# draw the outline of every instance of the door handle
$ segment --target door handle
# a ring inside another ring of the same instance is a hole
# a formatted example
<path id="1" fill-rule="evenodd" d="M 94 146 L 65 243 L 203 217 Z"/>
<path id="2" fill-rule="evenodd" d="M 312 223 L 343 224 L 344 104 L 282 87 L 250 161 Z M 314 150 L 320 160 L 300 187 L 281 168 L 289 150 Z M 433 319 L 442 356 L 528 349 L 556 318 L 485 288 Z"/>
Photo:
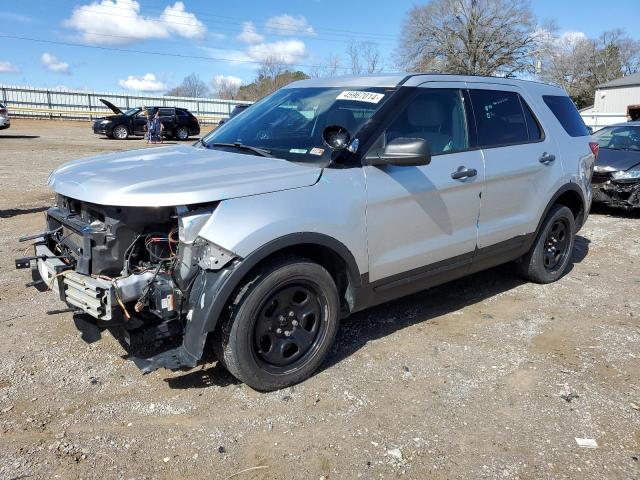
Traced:
<path id="1" fill-rule="evenodd" d="M 544 152 L 540 158 L 539 157 L 539 162 L 543 164 L 548 165 L 554 162 L 556 158 L 555 155 Z"/>
<path id="2" fill-rule="evenodd" d="M 460 166 L 457 170 L 451 173 L 451 178 L 457 180 L 461 180 L 467 178 L 474 177 L 478 174 L 476 169 L 468 169 L 464 166 Z"/>

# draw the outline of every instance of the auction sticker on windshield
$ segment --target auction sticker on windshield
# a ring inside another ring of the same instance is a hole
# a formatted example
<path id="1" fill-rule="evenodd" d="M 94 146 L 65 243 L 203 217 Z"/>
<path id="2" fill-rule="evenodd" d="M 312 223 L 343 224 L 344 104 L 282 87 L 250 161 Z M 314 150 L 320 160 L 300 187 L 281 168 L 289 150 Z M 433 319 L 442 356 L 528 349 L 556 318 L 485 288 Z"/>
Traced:
<path id="1" fill-rule="evenodd" d="M 337 96 L 337 100 L 347 100 L 358 101 L 377 104 L 385 95 L 381 93 L 368 92 L 364 91 L 343 91 Z"/>

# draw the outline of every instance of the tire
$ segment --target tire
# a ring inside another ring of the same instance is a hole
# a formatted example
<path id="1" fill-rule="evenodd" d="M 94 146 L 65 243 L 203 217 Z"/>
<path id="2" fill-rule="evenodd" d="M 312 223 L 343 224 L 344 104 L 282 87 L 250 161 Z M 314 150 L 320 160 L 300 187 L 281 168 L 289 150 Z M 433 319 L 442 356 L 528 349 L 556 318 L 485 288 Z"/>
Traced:
<path id="1" fill-rule="evenodd" d="M 187 128 L 183 126 L 176 129 L 175 133 L 175 137 L 177 140 L 184 141 L 188 140 L 189 136 L 189 131 Z"/>
<path id="2" fill-rule="evenodd" d="M 232 375 L 256 390 L 269 391 L 287 387 L 300 382 L 311 376 L 324 360 L 332 345 L 338 328 L 340 307 L 336 285 L 327 270 L 315 263 L 303 258 L 274 261 L 258 270 L 240 286 L 230 304 L 226 317 L 221 320 L 213 346 L 217 357 Z"/>
<path id="3" fill-rule="evenodd" d="M 128 128 L 124 125 L 117 125 L 113 128 L 112 133 L 112 137 L 119 140 L 125 140 L 129 137 L 129 133 Z"/>
<path id="4" fill-rule="evenodd" d="M 536 283 L 544 284 L 554 282 L 564 275 L 570 263 L 575 239 L 575 220 L 572 212 L 568 207 L 561 205 L 554 205 L 549 212 L 542 225 L 531 250 L 520 259 L 517 267 L 519 276 Z"/>

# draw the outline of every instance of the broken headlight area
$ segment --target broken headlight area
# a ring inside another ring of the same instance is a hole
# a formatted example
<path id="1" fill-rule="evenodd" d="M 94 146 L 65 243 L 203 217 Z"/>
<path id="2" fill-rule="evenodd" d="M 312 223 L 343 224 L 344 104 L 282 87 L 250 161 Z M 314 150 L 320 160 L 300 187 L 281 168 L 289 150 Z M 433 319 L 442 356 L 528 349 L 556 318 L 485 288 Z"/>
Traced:
<path id="1" fill-rule="evenodd" d="M 633 209 L 640 208 L 640 176 L 634 178 L 629 175 L 623 176 L 614 174 L 627 174 L 630 172 L 616 172 L 607 174 L 607 178 L 600 179 L 594 176 L 593 191 L 593 200 L 595 202 L 610 206 L 627 209 Z"/>
<path id="2" fill-rule="evenodd" d="M 197 236 L 205 221 L 210 217 L 214 207 L 191 209 L 184 207 L 114 207 L 91 204 L 59 196 L 56 206 L 46 212 L 46 232 L 35 237 L 35 256 L 26 258 L 34 260 L 40 277 L 47 286 L 58 293 L 70 308 L 88 314 L 101 321 L 103 325 L 123 326 L 127 332 L 125 340 L 137 349 L 156 346 L 160 341 L 170 338 L 181 338 L 187 319 L 189 293 L 198 271 L 220 269 L 233 260 L 233 254 Z"/>

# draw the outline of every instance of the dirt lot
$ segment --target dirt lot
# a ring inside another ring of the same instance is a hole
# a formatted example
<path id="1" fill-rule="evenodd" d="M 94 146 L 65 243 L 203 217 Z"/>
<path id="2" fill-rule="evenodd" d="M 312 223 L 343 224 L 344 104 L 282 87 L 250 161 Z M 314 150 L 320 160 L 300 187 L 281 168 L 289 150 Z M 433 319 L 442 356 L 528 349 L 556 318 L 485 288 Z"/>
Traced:
<path id="1" fill-rule="evenodd" d="M 0 132 L 0 444 L 0 478 L 189 478 L 280 479 L 423 478 L 446 479 L 507 478 L 640 479 L 640 216 L 606 211 L 592 214 L 577 240 L 572 271 L 556 284 L 544 286 L 522 283 L 504 266 L 355 315 L 342 324 L 337 344 L 321 372 L 297 387 L 264 395 L 236 382 L 213 362 L 189 372 L 159 371 L 143 377 L 108 330 L 100 332 L 72 314 L 50 312 L 65 307 L 52 294 L 23 287 L 30 275 L 13 269 L 13 258 L 23 253 L 15 239 L 21 234 L 41 231 L 43 211 L 53 197 L 46 187 L 47 174 L 61 162 L 100 152 L 144 147 L 143 140 L 113 141 L 91 135 L 88 124 L 16 120 L 10 130 Z M 578 448 L 575 437 L 596 439 L 598 449 Z M 573 395 L 564 400 L 565 384 Z"/>

